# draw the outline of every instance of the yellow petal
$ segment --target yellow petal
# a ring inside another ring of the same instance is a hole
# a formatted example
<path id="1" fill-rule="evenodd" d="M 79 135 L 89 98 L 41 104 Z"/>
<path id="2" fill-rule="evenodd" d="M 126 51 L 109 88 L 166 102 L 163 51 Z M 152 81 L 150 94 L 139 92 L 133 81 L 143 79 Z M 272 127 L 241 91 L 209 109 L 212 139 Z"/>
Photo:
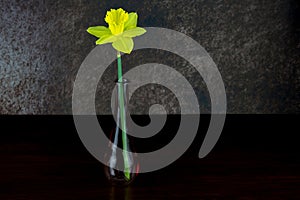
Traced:
<path id="1" fill-rule="evenodd" d="M 133 12 L 129 13 L 129 16 L 127 21 L 125 22 L 124 27 L 125 30 L 133 29 L 133 28 L 137 27 L 137 21 L 138 17 L 137 13 Z"/>
<path id="2" fill-rule="evenodd" d="M 133 38 L 131 37 L 136 37 L 144 34 L 146 31 L 144 28 L 137 27 L 135 28 L 124 31 L 125 32 L 121 35 L 124 37 L 129 37 Z"/>
<path id="3" fill-rule="evenodd" d="M 97 43 L 95 44 L 99 45 L 109 43 L 115 42 L 117 39 L 117 37 L 113 35 L 106 35 L 104 36 L 103 36 L 95 42 Z"/>
<path id="4" fill-rule="evenodd" d="M 119 37 L 116 41 L 113 42 L 112 46 L 118 51 L 125 53 L 130 54 L 133 49 L 134 45 L 132 38 Z"/>
<path id="5" fill-rule="evenodd" d="M 93 27 L 89 27 L 87 30 L 87 32 L 99 38 L 105 35 L 107 35 L 111 34 L 111 32 L 107 27 L 101 26 L 95 26 Z"/>

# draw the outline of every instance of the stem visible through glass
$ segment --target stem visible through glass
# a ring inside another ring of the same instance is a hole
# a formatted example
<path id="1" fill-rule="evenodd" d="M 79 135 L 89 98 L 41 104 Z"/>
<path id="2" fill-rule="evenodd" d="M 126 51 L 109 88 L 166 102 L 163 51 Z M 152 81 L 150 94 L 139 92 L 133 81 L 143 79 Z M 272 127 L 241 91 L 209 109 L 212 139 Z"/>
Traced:
<path id="1" fill-rule="evenodd" d="M 119 90 L 119 95 L 118 100 L 119 98 L 120 112 L 121 121 L 122 139 L 123 148 L 124 166 L 124 172 L 125 176 L 129 181 L 130 179 L 130 169 L 128 156 L 127 137 L 126 129 L 127 131 L 125 114 L 124 105 L 124 94 L 123 87 L 122 68 L 121 55 L 119 51 L 117 52 L 118 74 L 118 82 L 122 84 L 118 84 Z"/>

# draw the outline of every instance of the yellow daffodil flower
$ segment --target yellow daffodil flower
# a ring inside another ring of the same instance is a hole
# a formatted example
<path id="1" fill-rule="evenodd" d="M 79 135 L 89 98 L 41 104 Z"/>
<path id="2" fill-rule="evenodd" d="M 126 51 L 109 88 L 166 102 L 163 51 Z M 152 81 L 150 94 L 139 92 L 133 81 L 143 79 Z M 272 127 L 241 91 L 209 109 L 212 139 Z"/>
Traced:
<path id="1" fill-rule="evenodd" d="M 143 34 L 147 31 L 143 28 L 137 27 L 137 21 L 138 17 L 137 13 L 133 12 L 129 13 L 121 8 L 117 9 L 112 9 L 106 13 L 105 21 L 108 25 L 108 28 L 104 26 L 96 26 L 88 28 L 87 32 L 99 38 L 96 42 L 97 46 L 98 45 L 109 43 L 112 43 L 112 45 L 117 51 L 127 53 L 131 53 L 134 45 L 132 38 Z"/>

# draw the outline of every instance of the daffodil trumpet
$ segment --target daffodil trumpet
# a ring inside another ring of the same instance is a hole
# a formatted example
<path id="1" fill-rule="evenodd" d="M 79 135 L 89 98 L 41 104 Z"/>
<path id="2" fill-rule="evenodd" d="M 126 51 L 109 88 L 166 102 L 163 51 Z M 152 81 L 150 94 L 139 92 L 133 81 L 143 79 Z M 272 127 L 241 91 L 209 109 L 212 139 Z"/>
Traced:
<path id="1" fill-rule="evenodd" d="M 146 32 L 145 28 L 137 27 L 138 14 L 134 12 L 129 13 L 121 8 L 117 9 L 112 9 L 106 13 L 105 20 L 109 27 L 101 26 L 88 27 L 87 32 L 99 38 L 96 42 L 96 45 L 100 45 L 110 43 L 112 43 L 112 47 L 117 50 L 117 60 L 118 82 L 123 83 L 122 72 L 121 52 L 124 53 L 129 54 L 132 52 L 134 45 L 133 38 L 144 34 Z M 127 180 L 130 180 L 130 166 L 128 155 L 127 139 L 127 135 L 126 130 L 127 130 L 126 123 L 125 111 L 124 106 L 124 93 L 123 89 L 122 84 L 119 84 L 119 95 L 120 115 L 121 119 L 122 139 L 123 148 L 124 166 L 124 173 Z"/>

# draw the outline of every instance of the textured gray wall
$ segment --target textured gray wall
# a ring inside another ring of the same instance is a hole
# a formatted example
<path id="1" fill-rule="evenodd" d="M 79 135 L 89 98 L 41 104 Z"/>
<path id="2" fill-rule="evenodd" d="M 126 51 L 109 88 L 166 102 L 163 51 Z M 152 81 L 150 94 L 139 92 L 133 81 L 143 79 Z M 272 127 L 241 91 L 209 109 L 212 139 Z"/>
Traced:
<path id="1" fill-rule="evenodd" d="M 137 11 L 139 15 L 139 25 L 170 28 L 184 33 L 192 37 L 202 45 L 210 54 L 218 66 L 223 78 L 227 93 L 229 113 L 299 113 L 300 109 L 300 82 L 300 52 L 299 25 L 296 20 L 299 15 L 299 4 L 292 0 L 223 0 L 219 1 L 197 0 L 161 0 L 127 1 L 71 0 L 58 0 L 54 1 L 38 0 L 21 1 L 17 0 L 1 0 L 0 17 L 0 114 L 71 114 L 71 102 L 72 88 L 75 77 L 81 63 L 89 52 L 94 48 L 94 38 L 86 33 L 87 27 L 95 25 L 104 24 L 103 18 L 106 11 L 112 7 L 122 7 L 129 11 Z M 187 63 L 171 55 L 155 51 L 145 52 L 136 52 L 129 56 L 124 57 L 124 65 L 126 70 L 136 65 L 150 61 L 168 60 L 190 80 L 195 87 L 201 106 L 202 111 L 208 112 L 210 107 L 207 91 L 201 77 L 197 76 Z M 138 113 L 143 113 L 147 110 L 143 103 L 150 104 L 159 101 L 167 104 L 171 112 L 178 112 L 177 103 L 168 91 L 162 92 L 164 88 L 157 88 L 153 90 L 150 87 L 136 94 L 132 101 L 133 109 Z M 100 84 L 97 100 L 97 109 L 109 113 L 109 97 L 106 92 L 110 88 L 102 88 Z M 103 78 L 104 81 L 112 81 L 113 72 L 113 65 Z M 147 102 L 149 98 L 155 96 L 154 100 Z"/>

